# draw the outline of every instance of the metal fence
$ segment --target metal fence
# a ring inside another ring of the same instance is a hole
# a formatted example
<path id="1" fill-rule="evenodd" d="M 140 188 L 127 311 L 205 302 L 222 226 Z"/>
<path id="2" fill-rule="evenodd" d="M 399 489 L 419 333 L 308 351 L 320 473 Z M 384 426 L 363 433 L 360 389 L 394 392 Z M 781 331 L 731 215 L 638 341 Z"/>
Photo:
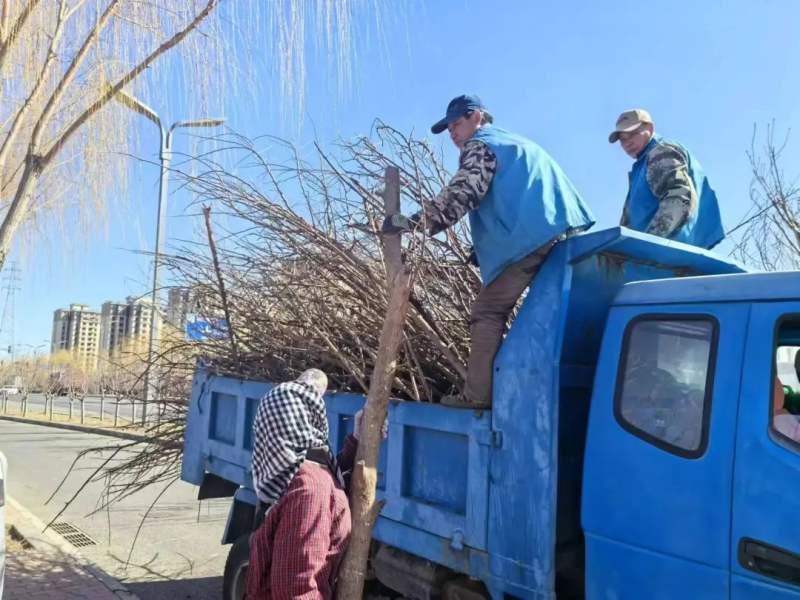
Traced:
<path id="1" fill-rule="evenodd" d="M 108 427 L 136 427 L 142 425 L 143 401 L 134 397 L 98 396 L 72 397 L 43 394 L 10 394 L 0 391 L 0 414 L 52 421 L 78 422 L 82 424 L 93 424 Z M 160 426 L 162 422 L 174 418 L 178 413 L 178 402 L 174 401 L 160 401 L 148 410 L 148 426 Z"/>

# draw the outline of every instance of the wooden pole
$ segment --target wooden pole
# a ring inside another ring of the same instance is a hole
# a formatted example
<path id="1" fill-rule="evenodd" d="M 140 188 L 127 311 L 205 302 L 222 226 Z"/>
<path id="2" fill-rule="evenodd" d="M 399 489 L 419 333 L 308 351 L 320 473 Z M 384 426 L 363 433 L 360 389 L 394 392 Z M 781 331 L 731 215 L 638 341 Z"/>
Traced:
<path id="1" fill-rule="evenodd" d="M 209 205 L 202 208 L 204 216 L 209 247 L 217 280 L 224 313 L 227 323 L 227 327 L 233 356 L 236 362 L 239 363 L 239 354 L 230 311 L 225 285 L 218 258 L 217 249 L 213 234 L 210 214 L 212 209 Z"/>
<path id="2" fill-rule="evenodd" d="M 411 271 L 402 263 L 400 235 L 383 235 L 384 254 L 389 298 L 387 311 L 379 341 L 379 347 L 364 410 L 361 435 L 351 481 L 350 495 L 352 519 L 352 531 L 347 553 L 341 567 L 336 596 L 338 600 L 351 600 L 362 598 L 364 582 L 373 526 L 382 507 L 375 499 L 379 450 L 382 439 L 382 427 L 386 417 L 390 393 L 396 370 L 398 349 L 403 339 L 403 326 L 406 316 L 411 288 Z M 387 167 L 385 175 L 384 208 L 387 216 L 400 211 L 399 173 L 397 167 Z"/>

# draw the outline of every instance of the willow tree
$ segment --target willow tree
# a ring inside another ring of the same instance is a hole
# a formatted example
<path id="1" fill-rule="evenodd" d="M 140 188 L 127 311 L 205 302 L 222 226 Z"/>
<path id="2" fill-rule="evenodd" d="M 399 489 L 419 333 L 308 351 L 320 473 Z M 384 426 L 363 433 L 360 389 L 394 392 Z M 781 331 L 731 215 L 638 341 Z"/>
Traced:
<path id="1" fill-rule="evenodd" d="M 365 0 L 272 0 L 264 3 L 221 0 L 0 0 L 0 268 L 6 260 L 12 243 L 24 224 L 75 211 L 70 223 L 88 215 L 94 223 L 111 188 L 120 197 L 135 133 L 129 119 L 137 117 L 114 103 L 115 96 L 124 89 L 144 98 L 161 98 L 172 88 L 183 105 L 199 104 L 199 110 L 224 110 L 226 98 L 241 92 L 234 78 L 252 78 L 249 64 L 253 47 L 266 45 L 283 94 L 293 96 L 291 105 L 301 111 L 306 45 L 310 39 L 327 45 L 327 54 L 346 78 L 351 46 L 350 14 L 362 5 L 373 6 Z"/>

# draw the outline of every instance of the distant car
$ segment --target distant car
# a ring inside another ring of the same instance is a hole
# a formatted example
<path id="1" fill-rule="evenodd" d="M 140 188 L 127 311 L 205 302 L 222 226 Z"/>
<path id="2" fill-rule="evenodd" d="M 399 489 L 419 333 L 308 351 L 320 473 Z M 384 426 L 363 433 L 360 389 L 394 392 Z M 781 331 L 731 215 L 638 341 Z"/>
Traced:
<path id="1" fill-rule="evenodd" d="M 2 386 L 4 387 L 0 387 L 0 393 L 11 395 L 19 394 L 20 392 L 19 388 L 14 386 Z"/>
<path id="2" fill-rule="evenodd" d="M 0 451 L 0 599 L 3 595 L 5 564 L 5 505 L 7 481 L 7 462 L 5 456 Z"/>

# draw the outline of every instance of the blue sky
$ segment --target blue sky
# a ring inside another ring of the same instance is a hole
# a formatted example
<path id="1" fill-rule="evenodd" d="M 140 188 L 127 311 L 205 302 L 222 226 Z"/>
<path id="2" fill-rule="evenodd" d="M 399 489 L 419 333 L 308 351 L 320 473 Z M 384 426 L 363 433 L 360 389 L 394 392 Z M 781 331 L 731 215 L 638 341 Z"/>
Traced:
<path id="1" fill-rule="evenodd" d="M 528 1 L 418 0 L 388 4 L 383 18 L 383 43 L 375 44 L 375 36 L 361 36 L 349 93 L 336 94 L 327 63 L 309 63 L 305 114 L 288 123 L 274 92 L 277 86 L 265 55 L 261 61 L 260 89 L 228 99 L 225 114 L 232 129 L 252 135 L 277 134 L 307 145 L 315 134 L 323 142 L 367 132 L 376 116 L 403 130 L 430 136 L 429 126 L 442 115 L 449 98 L 464 92 L 479 93 L 499 124 L 534 139 L 556 158 L 592 207 L 601 228 L 614 225 L 619 218 L 630 160 L 606 139 L 618 113 L 633 106 L 649 109 L 660 133 L 680 141 L 696 153 L 718 194 L 726 227 L 735 225 L 748 208 L 749 173 L 746 153 L 756 123 L 761 130 L 774 119 L 778 133 L 800 127 L 800 71 L 795 67 L 800 56 L 800 4 L 794 0 L 647 3 L 628 1 Z M 150 260 L 139 252 L 152 248 L 159 170 L 146 166 L 136 169 L 136 180 L 123 198 L 109 197 L 109 218 L 85 244 L 65 244 L 63 251 L 28 248 L 19 263 L 22 273 L 16 311 L 16 339 L 21 352 L 49 341 L 53 310 L 75 301 L 93 305 L 146 292 Z M 184 214 L 187 198 L 179 192 L 170 198 L 168 233 L 170 239 L 192 237 L 193 218 Z M 183 114 L 178 86 L 172 95 L 147 100 L 169 121 L 200 116 Z M 137 155 L 150 160 L 156 156 L 157 134 L 151 123 L 141 120 Z M 784 162 L 790 176 L 799 175 L 800 139 L 791 139 Z M 444 147 L 451 168 L 457 159 L 445 136 L 434 140 Z M 186 135 L 176 139 L 176 150 L 189 151 L 194 143 Z M 368 17 L 363 29 L 373 31 L 372 17 Z M 7 344 L 7 332 L 1 333 L 0 344 Z"/>

